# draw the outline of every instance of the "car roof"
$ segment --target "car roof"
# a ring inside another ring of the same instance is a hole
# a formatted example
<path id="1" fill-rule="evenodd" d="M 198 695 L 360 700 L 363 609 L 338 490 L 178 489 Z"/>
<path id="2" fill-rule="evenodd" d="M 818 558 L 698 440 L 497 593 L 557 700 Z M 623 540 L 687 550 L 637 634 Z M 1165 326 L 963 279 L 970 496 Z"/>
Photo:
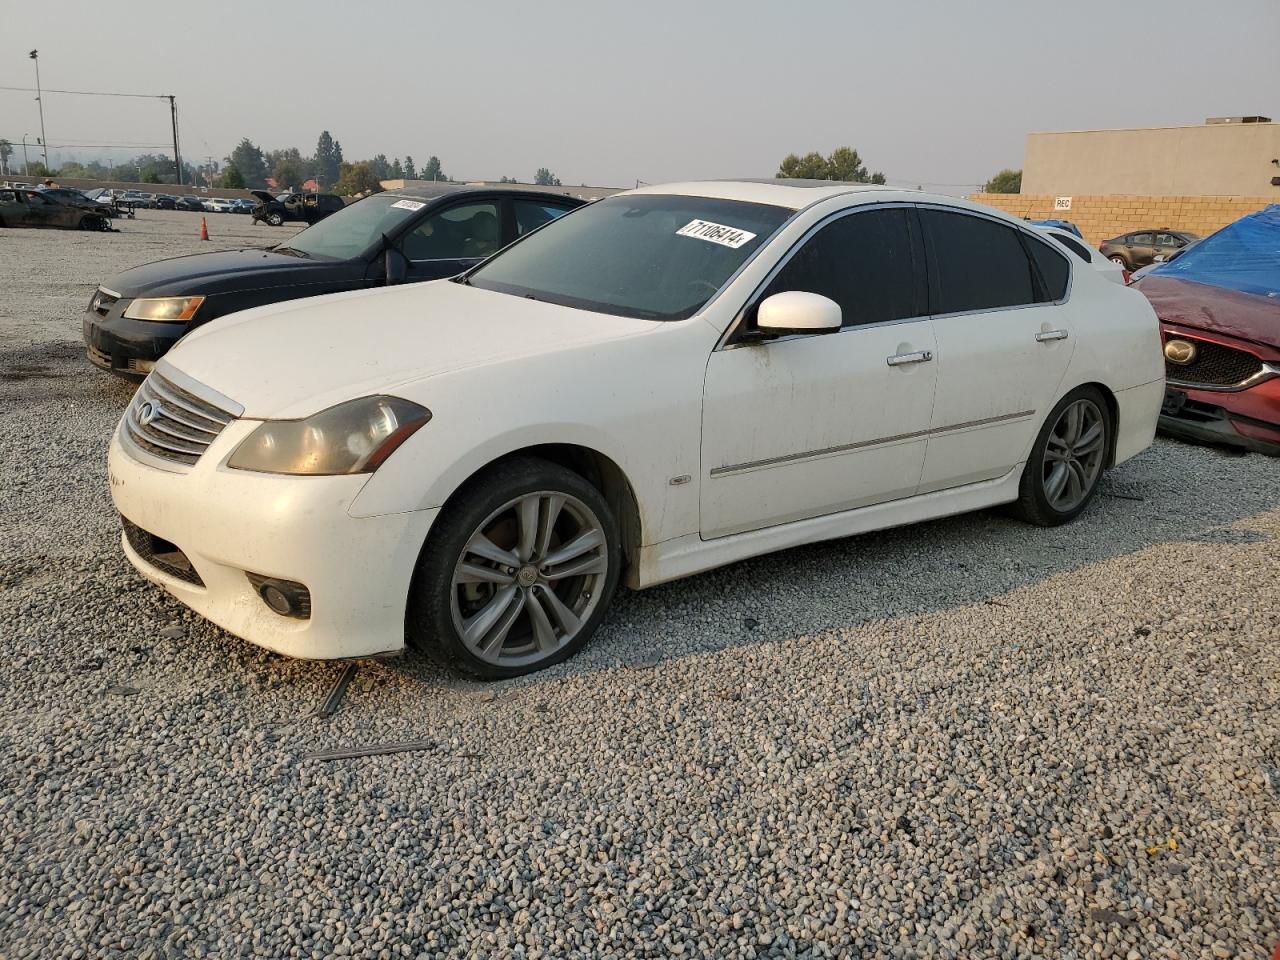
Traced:
<path id="1" fill-rule="evenodd" d="M 446 196 L 451 197 L 472 194 L 479 195 L 508 194 L 526 197 L 557 198 L 578 203 L 583 202 L 568 193 L 564 193 L 548 190 L 530 189 L 526 187 L 503 185 L 493 185 L 479 186 L 451 183 L 433 183 L 422 186 L 408 186 L 385 191 L 382 195 L 402 197 L 411 199 L 432 201 Z"/>
<path id="2" fill-rule="evenodd" d="M 652 194 L 693 196 L 759 203 L 799 210 L 821 200 L 856 193 L 911 193 L 917 200 L 922 196 L 913 191 L 903 191 L 898 188 L 873 184 L 801 179 L 756 179 L 691 181 L 649 185 L 624 192 L 637 195 Z M 941 198 L 949 201 L 955 198 Z"/>

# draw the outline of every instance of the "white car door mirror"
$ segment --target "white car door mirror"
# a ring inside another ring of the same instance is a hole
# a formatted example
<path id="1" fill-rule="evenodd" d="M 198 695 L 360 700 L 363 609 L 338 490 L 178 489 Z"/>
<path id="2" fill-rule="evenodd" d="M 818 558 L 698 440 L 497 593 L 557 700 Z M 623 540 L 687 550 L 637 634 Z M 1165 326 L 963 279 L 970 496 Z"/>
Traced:
<path id="1" fill-rule="evenodd" d="M 757 310 L 756 327 L 761 334 L 779 335 L 808 333 L 814 334 L 837 332 L 842 326 L 842 308 L 834 301 L 822 295 L 800 291 L 787 291 L 772 295 L 760 303 Z"/>

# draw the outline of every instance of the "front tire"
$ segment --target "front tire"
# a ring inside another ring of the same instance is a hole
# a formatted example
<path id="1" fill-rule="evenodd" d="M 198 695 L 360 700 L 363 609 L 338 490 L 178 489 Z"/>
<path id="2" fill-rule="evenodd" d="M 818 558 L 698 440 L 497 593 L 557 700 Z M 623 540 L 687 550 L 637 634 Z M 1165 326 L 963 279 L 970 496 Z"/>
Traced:
<path id="1" fill-rule="evenodd" d="M 1095 495 L 1109 456 L 1114 427 L 1108 405 L 1098 388 L 1087 386 L 1069 392 L 1053 409 L 1043 425 L 1024 468 L 1014 512 L 1028 522 L 1042 526 L 1055 526 L 1071 521 L 1083 511 Z"/>
<path id="2" fill-rule="evenodd" d="M 283 221 L 283 217 L 278 213 L 270 213 L 265 219 L 270 226 L 275 227 L 282 225 Z"/>
<path id="3" fill-rule="evenodd" d="M 618 525 L 602 493 L 576 473 L 542 459 L 521 456 L 498 464 L 464 487 L 446 506 L 422 551 L 411 592 L 406 628 L 408 641 L 447 668 L 485 679 L 500 679 L 532 673 L 565 660 L 586 644 L 604 617 L 619 579 L 622 558 Z"/>

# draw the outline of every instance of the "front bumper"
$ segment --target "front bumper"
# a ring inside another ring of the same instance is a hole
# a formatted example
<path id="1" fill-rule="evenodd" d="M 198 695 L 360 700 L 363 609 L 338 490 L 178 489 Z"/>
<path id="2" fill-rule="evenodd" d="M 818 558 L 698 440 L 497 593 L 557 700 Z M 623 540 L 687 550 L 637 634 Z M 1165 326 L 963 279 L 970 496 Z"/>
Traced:
<path id="1" fill-rule="evenodd" d="M 1167 391 L 1159 423 L 1161 430 L 1172 435 L 1207 443 L 1230 445 L 1273 456 L 1280 456 L 1280 378 L 1272 378 L 1242 391 L 1207 391 L 1172 385 Z"/>
<path id="2" fill-rule="evenodd" d="M 132 298 L 119 298 L 99 312 L 90 303 L 82 322 L 82 334 L 89 361 L 101 369 L 132 379 L 140 379 L 146 376 L 154 365 L 192 326 L 188 323 L 165 323 L 124 318 L 123 313 L 132 302 Z"/>
<path id="3" fill-rule="evenodd" d="M 389 655 L 403 650 L 407 599 L 414 567 L 438 509 L 356 518 L 348 511 L 368 476 L 290 477 L 229 470 L 224 462 L 241 440 L 257 426 L 257 421 L 233 421 L 191 469 L 171 470 L 139 462 L 122 447 L 118 428 L 109 448 L 108 465 L 112 498 L 119 513 L 144 531 L 179 548 L 199 578 L 196 584 L 149 563 L 122 535 L 122 548 L 137 570 L 204 617 L 245 640 L 290 657 L 328 659 Z M 303 583 L 311 594 L 311 613 L 307 620 L 283 616 L 267 607 L 248 578 L 249 573 Z"/>

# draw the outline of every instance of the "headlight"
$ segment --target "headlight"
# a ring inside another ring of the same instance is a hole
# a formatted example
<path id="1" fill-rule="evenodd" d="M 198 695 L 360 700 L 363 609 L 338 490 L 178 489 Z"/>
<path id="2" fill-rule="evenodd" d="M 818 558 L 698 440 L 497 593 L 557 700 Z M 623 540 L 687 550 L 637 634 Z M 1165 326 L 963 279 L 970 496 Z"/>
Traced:
<path id="1" fill-rule="evenodd" d="M 406 400 L 385 396 L 375 396 L 345 402 L 302 420 L 266 421 L 242 441 L 227 462 L 231 468 L 261 472 L 294 475 L 337 475 L 373 472 L 398 446 L 431 418 L 430 411 Z"/>
<path id="2" fill-rule="evenodd" d="M 192 297 L 175 297 L 134 299 L 126 309 L 123 316 L 127 318 L 164 322 L 184 322 L 191 319 L 205 299 L 202 295 Z"/>

